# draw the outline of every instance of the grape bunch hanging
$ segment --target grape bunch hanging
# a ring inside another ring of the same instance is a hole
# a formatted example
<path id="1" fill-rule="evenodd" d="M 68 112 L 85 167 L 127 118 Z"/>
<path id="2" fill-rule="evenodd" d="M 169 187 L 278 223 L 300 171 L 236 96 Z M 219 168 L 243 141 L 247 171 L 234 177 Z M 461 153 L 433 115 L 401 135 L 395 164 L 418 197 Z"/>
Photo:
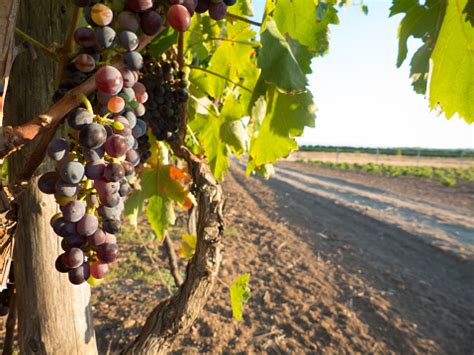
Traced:
<path id="1" fill-rule="evenodd" d="M 134 181 L 136 168 L 151 156 L 147 132 L 147 122 L 156 139 L 171 142 L 177 139 L 180 126 L 180 108 L 188 99 L 184 74 L 178 67 L 175 53 L 159 63 L 148 57 L 146 64 L 140 52 L 139 34 L 156 35 L 164 25 L 159 11 L 166 14 L 166 24 L 181 32 L 189 28 L 191 18 L 195 12 L 202 13 L 208 11 L 211 18 L 218 20 L 225 18 L 227 7 L 234 4 L 236 0 L 176 0 L 164 1 L 142 0 L 126 0 L 123 11 L 116 16 L 106 2 L 89 0 L 73 0 L 75 5 L 83 8 L 84 19 L 88 25 L 75 29 L 74 41 L 80 47 L 66 68 L 64 77 L 53 97 L 54 102 L 61 99 L 67 92 L 94 75 L 97 91 L 88 98 L 82 97 L 83 105 L 70 113 L 67 118 L 68 139 L 54 139 L 48 147 L 48 156 L 56 162 L 56 169 L 44 174 L 38 181 L 39 190 L 47 194 L 53 194 L 62 211 L 52 218 L 51 224 L 54 231 L 61 239 L 62 253 L 54 263 L 59 272 L 67 273 L 71 283 L 80 284 L 86 281 L 94 285 L 100 283 L 109 270 L 109 265 L 115 262 L 118 254 L 116 235 L 120 230 L 124 201 Z"/>

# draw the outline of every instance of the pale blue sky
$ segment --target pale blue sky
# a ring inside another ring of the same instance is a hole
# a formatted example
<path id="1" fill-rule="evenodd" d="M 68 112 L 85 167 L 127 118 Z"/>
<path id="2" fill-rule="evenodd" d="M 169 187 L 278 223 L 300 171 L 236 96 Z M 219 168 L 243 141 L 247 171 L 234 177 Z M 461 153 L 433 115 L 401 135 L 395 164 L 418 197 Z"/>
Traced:
<path id="1" fill-rule="evenodd" d="M 443 115 L 439 117 L 429 110 L 428 102 L 423 96 L 415 94 L 410 85 L 408 60 L 399 70 L 395 65 L 398 45 L 397 34 L 398 24 L 402 17 L 387 18 L 391 1 L 381 0 L 367 0 L 363 2 L 369 6 L 369 15 L 365 16 L 357 6 L 339 10 L 340 25 L 331 26 L 329 54 L 313 61 L 313 74 L 309 77 L 310 85 L 318 109 L 315 129 L 307 129 L 302 138 L 297 140 L 302 144 L 365 146 L 380 147 L 474 148 L 474 125 L 469 125 L 456 116 L 447 121 Z M 256 18 L 261 19 L 265 0 L 253 0 Z M 409 45 L 412 52 L 417 48 L 417 42 L 411 38 Z"/>

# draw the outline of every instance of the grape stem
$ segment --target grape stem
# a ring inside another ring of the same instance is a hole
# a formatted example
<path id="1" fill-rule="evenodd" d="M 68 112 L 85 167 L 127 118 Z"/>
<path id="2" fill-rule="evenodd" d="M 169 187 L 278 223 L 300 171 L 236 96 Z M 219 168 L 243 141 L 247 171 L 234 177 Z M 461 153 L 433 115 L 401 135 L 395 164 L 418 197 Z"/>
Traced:
<path id="1" fill-rule="evenodd" d="M 229 82 L 236 86 L 240 87 L 241 88 L 250 93 L 252 93 L 254 92 L 250 89 L 237 82 L 235 82 L 229 78 L 220 74 L 198 66 L 190 65 L 186 65 L 191 69 L 193 69 L 202 71 L 220 78 Z"/>
<path id="2" fill-rule="evenodd" d="M 30 36 L 21 30 L 17 27 L 15 29 L 15 34 L 19 36 L 22 40 L 28 41 L 34 46 L 42 51 L 52 59 L 57 62 L 59 62 L 59 58 L 57 54 L 46 46 Z"/>
<path id="3" fill-rule="evenodd" d="M 92 106 L 90 102 L 86 96 L 83 94 L 81 93 L 77 95 L 77 97 L 78 101 L 84 104 L 88 112 L 92 114 L 92 115 L 94 114 Z"/>
<path id="4" fill-rule="evenodd" d="M 261 27 L 262 25 L 262 23 L 248 19 L 248 18 L 237 15 L 231 13 L 227 13 L 226 16 L 227 19 L 232 20 L 236 20 L 244 22 L 257 26 Z"/>

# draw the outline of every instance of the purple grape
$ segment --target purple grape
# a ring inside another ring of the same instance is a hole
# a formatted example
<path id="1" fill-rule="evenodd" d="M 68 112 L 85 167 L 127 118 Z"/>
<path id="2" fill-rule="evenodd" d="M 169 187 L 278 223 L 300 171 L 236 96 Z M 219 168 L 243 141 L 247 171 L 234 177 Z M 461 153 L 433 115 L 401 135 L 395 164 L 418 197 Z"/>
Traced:
<path id="1" fill-rule="evenodd" d="M 120 204 L 115 207 L 100 206 L 98 210 L 98 212 L 101 218 L 106 219 L 120 219 L 120 218 L 122 211 L 121 205 Z"/>
<path id="2" fill-rule="evenodd" d="M 130 31 L 124 31 L 119 34 L 119 38 L 120 44 L 125 50 L 129 51 L 133 51 L 137 48 L 139 44 L 139 40 L 136 34 Z"/>
<path id="3" fill-rule="evenodd" d="M 108 26 L 104 26 L 106 27 L 100 27 L 96 29 L 95 34 L 98 43 L 104 47 L 107 48 L 111 47 L 113 45 L 116 34 L 114 30 L 110 27 Z"/>
<path id="4" fill-rule="evenodd" d="M 133 12 L 127 11 L 122 11 L 118 16 L 118 22 L 122 29 L 127 30 L 133 32 L 137 32 L 137 31 L 139 27 L 139 23 L 136 16 Z"/>
<path id="5" fill-rule="evenodd" d="M 53 224 L 53 229 L 56 234 L 64 238 L 69 237 L 75 234 L 75 224 L 70 222 L 65 221 L 64 218 L 58 218 Z"/>
<path id="6" fill-rule="evenodd" d="M 142 136 L 146 133 L 147 128 L 146 124 L 143 120 L 139 119 L 137 119 L 135 127 L 132 129 L 132 133 L 135 138 L 138 138 Z"/>
<path id="7" fill-rule="evenodd" d="M 62 255 L 59 255 L 55 262 L 55 266 L 56 270 L 60 272 L 61 273 L 66 273 L 71 269 L 64 264 Z"/>
<path id="8" fill-rule="evenodd" d="M 84 166 L 79 162 L 73 161 L 69 161 L 64 164 L 61 169 L 60 174 L 61 178 L 66 182 L 72 184 L 76 184 L 80 182 L 84 176 Z"/>
<path id="9" fill-rule="evenodd" d="M 160 15 L 155 11 L 151 10 L 146 12 L 141 16 L 140 25 L 141 28 L 144 33 L 150 36 L 156 35 L 159 31 L 162 25 L 162 19 Z"/>
<path id="10" fill-rule="evenodd" d="M 119 183 L 115 182 L 109 182 L 106 180 L 102 178 L 103 179 L 95 180 L 94 182 L 94 186 L 100 196 L 112 195 L 118 192 L 120 185 Z"/>
<path id="11" fill-rule="evenodd" d="M 68 183 L 60 179 L 56 183 L 55 187 L 56 193 L 61 196 L 67 197 L 71 197 L 75 196 L 78 192 L 79 188 L 77 184 L 74 184 Z"/>
<path id="12" fill-rule="evenodd" d="M 55 139 L 50 142 L 50 143 L 48 147 L 47 153 L 50 158 L 56 161 L 58 161 L 62 159 L 68 154 L 70 149 L 70 145 L 66 140 L 62 139 Z"/>
<path id="13" fill-rule="evenodd" d="M 76 224 L 76 230 L 79 235 L 84 236 L 89 236 L 93 234 L 97 231 L 99 224 L 98 220 L 96 216 L 91 214 L 85 214 L 83 218 L 79 221 Z"/>
<path id="14" fill-rule="evenodd" d="M 106 235 L 103 231 L 102 229 L 97 229 L 96 232 L 91 235 L 87 237 L 88 243 L 92 246 L 96 247 L 104 243 L 106 239 Z"/>
<path id="15" fill-rule="evenodd" d="M 97 248 L 97 255 L 100 261 L 104 262 L 105 263 L 111 263 L 115 261 L 118 255 L 118 248 L 116 244 L 104 243 Z"/>
<path id="16" fill-rule="evenodd" d="M 76 268 L 81 265 L 84 261 L 84 255 L 83 251 L 79 248 L 74 247 L 69 250 L 63 254 L 62 259 L 63 262 L 66 267 L 72 268 Z"/>
<path id="17" fill-rule="evenodd" d="M 68 222 L 72 222 L 74 223 L 79 221 L 85 214 L 86 208 L 86 204 L 82 201 L 81 201 L 75 200 L 77 201 L 72 201 L 67 204 L 62 208 L 63 218 Z"/>
<path id="18" fill-rule="evenodd" d="M 126 110 L 123 115 L 127 120 L 128 122 L 129 127 L 133 129 L 135 126 L 137 121 L 137 117 L 136 117 L 135 113 L 129 110 Z"/>
<path id="19" fill-rule="evenodd" d="M 104 173 L 104 176 L 108 181 L 117 182 L 121 180 L 125 175 L 125 170 L 121 164 L 119 163 L 111 163 L 106 166 Z"/>
<path id="20" fill-rule="evenodd" d="M 109 137 L 105 143 L 104 147 L 107 154 L 108 154 L 112 157 L 118 158 L 124 155 L 128 149 L 128 145 L 124 137 L 123 137 L 119 135 L 113 135 Z"/>
<path id="21" fill-rule="evenodd" d="M 135 85 L 138 80 L 138 76 L 137 72 L 131 70 L 125 67 L 119 69 L 122 75 L 123 79 L 123 87 L 127 88 L 131 88 Z"/>
<path id="22" fill-rule="evenodd" d="M 72 235 L 64 238 L 61 243 L 61 246 L 64 251 L 68 251 L 73 248 L 81 248 L 81 249 L 85 246 L 86 242 L 85 238 L 76 234 Z"/>
<path id="23" fill-rule="evenodd" d="M 129 194 L 130 190 L 131 190 L 130 185 L 127 181 L 121 181 L 120 185 L 119 194 L 121 197 L 125 197 Z"/>
<path id="24" fill-rule="evenodd" d="M 38 187 L 40 191 L 46 194 L 53 194 L 57 191 L 56 190 L 55 186 L 57 181 L 59 180 L 59 176 L 57 172 L 51 171 L 53 172 L 48 172 L 44 174 L 39 178 L 38 183 Z"/>
<path id="25" fill-rule="evenodd" d="M 209 10 L 210 0 L 199 0 L 197 5 L 195 9 L 196 12 L 199 13 L 204 13 Z"/>
<path id="26" fill-rule="evenodd" d="M 79 137 L 79 141 L 81 145 L 87 148 L 92 149 L 96 149 L 103 145 L 107 138 L 107 133 L 104 126 L 94 123 L 87 125 L 81 129 Z"/>
<path id="27" fill-rule="evenodd" d="M 73 111 L 69 114 L 67 120 L 68 124 L 72 129 L 76 130 L 80 130 L 85 126 L 93 122 L 93 115 L 88 111 L 84 108 L 80 107 Z"/>
<path id="28" fill-rule="evenodd" d="M 100 203 L 108 207 L 114 207 L 119 205 L 121 200 L 121 198 L 119 194 L 117 193 L 113 193 L 115 194 L 105 195 L 100 195 Z M 104 230 L 107 232 L 111 233 L 110 231 L 105 228 L 105 223 L 104 226 Z"/>
<path id="29" fill-rule="evenodd" d="M 88 162 L 85 167 L 85 174 L 87 178 L 92 180 L 96 180 L 100 179 L 103 175 L 106 167 L 105 162 L 101 160 L 97 160 L 97 161 Z"/>
<path id="30" fill-rule="evenodd" d="M 90 48 L 95 46 L 96 44 L 96 40 L 94 31 L 92 29 L 85 27 L 80 27 L 75 30 L 74 35 L 74 41 L 81 47 L 86 48 Z"/>
<path id="31" fill-rule="evenodd" d="M 85 263 L 83 263 L 83 264 L 76 268 L 69 271 L 68 273 L 69 279 L 72 284 L 79 285 L 83 283 L 89 278 L 90 274 L 89 266 Z"/>
<path id="32" fill-rule="evenodd" d="M 126 156 L 126 161 L 130 163 L 135 167 L 140 163 L 140 155 L 137 150 L 131 149 L 127 151 Z"/>
<path id="33" fill-rule="evenodd" d="M 153 0 L 126 0 L 126 7 L 131 10 L 137 13 L 146 11 L 152 8 L 153 6 Z"/>

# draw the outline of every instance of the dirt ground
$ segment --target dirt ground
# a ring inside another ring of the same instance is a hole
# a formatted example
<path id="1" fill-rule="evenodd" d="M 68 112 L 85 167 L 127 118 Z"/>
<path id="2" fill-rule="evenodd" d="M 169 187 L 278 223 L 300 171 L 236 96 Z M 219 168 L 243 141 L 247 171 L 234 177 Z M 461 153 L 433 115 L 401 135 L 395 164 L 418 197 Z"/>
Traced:
<path id="1" fill-rule="evenodd" d="M 474 167 L 474 158 L 462 158 L 428 157 L 404 156 L 362 153 L 313 152 L 308 152 L 300 151 L 292 154 L 289 160 L 297 160 L 304 159 L 315 160 L 338 163 L 357 163 L 361 164 L 372 163 L 400 166 L 422 166 L 454 168 L 462 167 L 463 168 Z"/>
<path id="2" fill-rule="evenodd" d="M 289 162 L 276 165 L 280 177 L 268 181 L 246 177 L 242 169 L 237 166 L 226 177 L 224 184 L 227 200 L 225 213 L 227 226 L 223 264 L 214 290 L 202 315 L 188 333 L 179 338 L 173 350 L 173 354 L 212 353 L 261 353 L 280 354 L 333 353 L 473 354 L 474 344 L 474 260 L 470 250 L 444 249 L 403 225 L 397 225 L 370 213 L 377 209 L 370 204 L 375 198 L 367 193 L 377 193 L 391 199 L 386 215 L 393 209 L 409 207 L 396 205 L 397 201 L 408 201 L 423 214 L 428 205 L 452 213 L 442 218 L 453 218 L 453 236 L 458 228 L 471 228 L 463 218 L 474 215 L 474 183 L 447 188 L 428 180 L 405 177 L 393 178 L 356 172 L 347 172 Z M 147 315 L 159 301 L 169 294 L 163 284 L 173 287 L 170 276 L 160 268 L 166 265 L 166 257 L 153 239 L 147 223 L 141 223 L 139 231 L 126 230 L 120 239 L 121 253 L 118 266 L 107 283 L 93 290 L 92 306 L 100 353 L 119 353 L 139 331 Z M 244 310 L 244 319 L 239 323 L 232 318 L 228 286 L 239 274 L 250 272 L 251 299 Z M 339 180 L 339 186 L 353 189 L 340 196 L 330 190 Z M 183 221 L 180 217 L 173 236 L 183 232 Z M 355 195 L 359 205 L 355 206 L 347 203 Z"/>

